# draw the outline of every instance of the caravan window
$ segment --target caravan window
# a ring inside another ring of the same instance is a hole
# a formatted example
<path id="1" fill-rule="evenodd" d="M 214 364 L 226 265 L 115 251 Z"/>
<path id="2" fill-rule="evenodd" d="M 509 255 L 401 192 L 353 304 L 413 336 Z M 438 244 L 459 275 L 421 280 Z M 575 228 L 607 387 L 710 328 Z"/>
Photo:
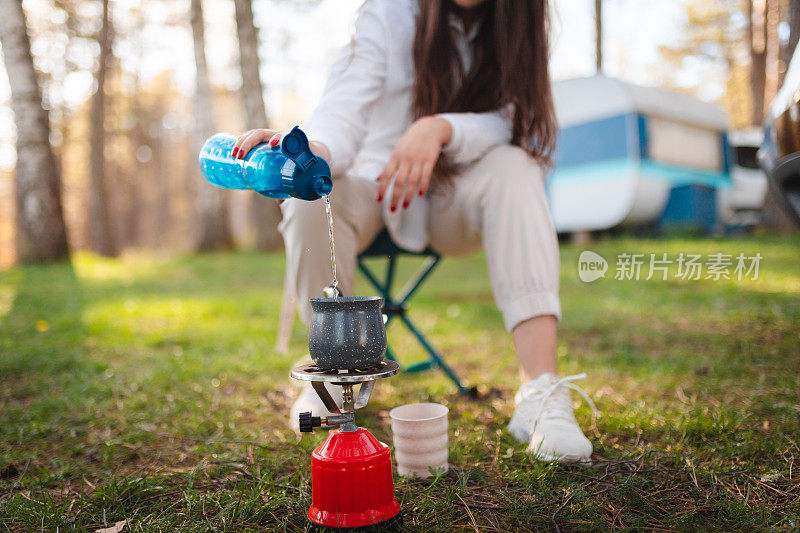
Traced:
<path id="1" fill-rule="evenodd" d="M 735 146 L 735 159 L 738 166 L 749 169 L 759 169 L 757 157 L 758 147 L 756 146 Z"/>
<path id="2" fill-rule="evenodd" d="M 709 129 L 656 117 L 649 117 L 647 130 L 649 139 L 649 155 L 653 161 L 666 164 L 712 172 L 719 172 L 723 170 L 722 146 L 719 132 Z"/>

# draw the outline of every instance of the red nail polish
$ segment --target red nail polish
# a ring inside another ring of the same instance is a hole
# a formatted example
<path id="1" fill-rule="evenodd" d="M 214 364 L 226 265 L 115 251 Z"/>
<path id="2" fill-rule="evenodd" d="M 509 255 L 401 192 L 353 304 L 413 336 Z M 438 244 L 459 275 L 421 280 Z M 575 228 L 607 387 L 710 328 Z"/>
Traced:
<path id="1" fill-rule="evenodd" d="M 231 151 L 231 156 L 233 157 L 237 157 L 238 148 L 233 148 L 232 153 Z"/>
<path id="2" fill-rule="evenodd" d="M 384 197 L 380 194 L 378 194 L 376 198 L 376 201 L 381 202 L 383 198 Z"/>
<path id="3" fill-rule="evenodd" d="M 403 204 L 403 209 L 408 208 L 409 204 L 408 200 L 407 202 L 406 200 Z"/>
<path id="4" fill-rule="evenodd" d="M 424 196 L 425 192 L 424 190 L 420 190 L 419 192 L 419 196 Z"/>
<path id="5" fill-rule="evenodd" d="M 396 205 L 392 205 L 390 208 L 391 213 L 396 211 Z"/>
<path id="6" fill-rule="evenodd" d="M 279 139 L 273 139 L 270 141 L 270 145 L 273 146 L 277 146 L 279 142 Z"/>

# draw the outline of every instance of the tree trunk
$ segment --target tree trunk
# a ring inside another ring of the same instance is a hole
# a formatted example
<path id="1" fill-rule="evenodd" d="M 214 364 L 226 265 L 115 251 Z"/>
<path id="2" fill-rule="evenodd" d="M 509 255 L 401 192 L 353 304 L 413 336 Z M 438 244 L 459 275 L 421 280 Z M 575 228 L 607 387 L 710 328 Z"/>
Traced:
<path id="1" fill-rule="evenodd" d="M 747 4 L 748 24 L 748 38 L 751 63 L 750 68 L 750 82 L 752 107 L 751 122 L 752 126 L 762 126 L 764 121 L 765 93 L 766 79 L 768 29 L 767 18 L 768 14 L 765 1 L 763 12 L 759 13 L 754 10 L 754 0 L 748 0 Z"/>
<path id="2" fill-rule="evenodd" d="M 800 41 L 800 0 L 789 0 L 788 21 L 790 32 L 788 43 L 783 49 L 782 58 L 787 71 L 789 64 L 797 46 Z"/>
<path id="3" fill-rule="evenodd" d="M 42 94 L 34 69 L 24 11 L 20 0 L 0 0 L 0 35 L 11 92 L 12 108 L 14 112 L 17 135 L 16 196 L 16 222 L 17 260 L 22 263 L 28 263 L 66 258 L 69 253 L 61 202 L 60 177 L 49 141 L 50 133 L 49 117 L 42 105 Z"/>
<path id="4" fill-rule="evenodd" d="M 602 20 L 602 0 L 595 0 L 595 25 L 596 33 L 595 37 L 596 51 L 596 73 L 601 75 L 603 68 L 603 45 L 602 41 L 603 37 Z"/>
<path id="5" fill-rule="evenodd" d="M 111 60 L 112 40 L 112 32 L 110 27 L 109 0 L 102 0 L 102 24 L 97 39 L 100 49 L 98 69 L 96 75 L 96 91 L 92 98 L 90 109 L 90 170 L 89 213 L 90 247 L 100 255 L 111 257 L 118 255 L 115 236 L 112 230 L 109 209 L 109 189 L 106 172 L 105 151 L 106 132 L 105 127 L 106 103 L 105 86 Z"/>
<path id="6" fill-rule="evenodd" d="M 125 193 L 126 197 L 124 213 L 122 217 L 124 221 L 123 234 L 124 245 L 133 248 L 140 246 L 140 219 L 143 207 L 140 191 L 142 176 L 146 173 L 147 164 L 152 158 L 152 152 L 149 159 L 139 162 L 139 149 L 149 145 L 145 137 L 143 122 L 145 114 L 142 103 L 142 91 L 140 74 L 136 72 L 133 84 L 134 88 L 132 97 L 131 114 L 134 121 L 128 133 L 130 141 L 129 145 L 131 160 L 134 166 L 133 172 L 125 176 Z"/>
<path id="7" fill-rule="evenodd" d="M 227 200 L 228 196 L 224 191 L 213 186 L 202 177 L 198 165 L 194 165 L 198 183 L 195 200 L 197 219 L 196 227 L 198 232 L 194 246 L 197 251 L 206 251 L 230 248 L 232 241 L 228 217 Z M 195 125 L 193 134 L 193 151 L 198 154 L 204 141 L 215 132 L 213 109 L 213 101 L 206 60 L 203 11 L 201 0 L 190 0 L 190 20 L 193 38 L 196 73 L 195 79 L 194 106 Z M 168 178 L 162 175 L 161 179 Z"/>
<path id="8" fill-rule="evenodd" d="M 242 94 L 246 116 L 245 117 L 246 129 L 266 128 L 267 120 L 263 98 L 263 87 L 260 75 L 260 64 L 258 52 L 258 32 L 254 24 L 252 8 L 252 0 L 234 0 L 235 7 L 241 71 L 243 81 Z M 282 240 L 277 228 L 282 215 L 276 201 L 257 195 L 252 195 L 251 217 L 256 229 L 256 247 L 260 250 L 273 250 L 282 247 Z"/>

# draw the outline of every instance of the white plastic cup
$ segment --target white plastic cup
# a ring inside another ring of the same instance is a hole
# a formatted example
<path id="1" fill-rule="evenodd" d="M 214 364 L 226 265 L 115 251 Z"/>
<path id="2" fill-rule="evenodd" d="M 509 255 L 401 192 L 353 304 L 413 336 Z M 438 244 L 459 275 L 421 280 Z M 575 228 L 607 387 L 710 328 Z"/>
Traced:
<path id="1" fill-rule="evenodd" d="M 448 468 L 448 421 L 447 417 L 449 410 L 446 406 L 436 403 L 416 403 L 396 407 L 390 411 L 391 426 L 393 433 L 394 450 L 399 474 L 406 477 L 426 478 L 431 476 L 431 469 L 446 472 Z"/>

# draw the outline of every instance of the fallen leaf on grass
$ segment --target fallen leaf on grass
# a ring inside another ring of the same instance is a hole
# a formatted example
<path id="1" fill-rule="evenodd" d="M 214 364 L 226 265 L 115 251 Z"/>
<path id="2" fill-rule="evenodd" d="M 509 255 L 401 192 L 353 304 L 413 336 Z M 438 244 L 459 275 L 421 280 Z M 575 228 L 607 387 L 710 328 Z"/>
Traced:
<path id="1" fill-rule="evenodd" d="M 107 528 L 103 528 L 95 530 L 95 533 L 118 533 L 122 531 L 128 521 L 126 520 L 116 522 L 113 526 Z"/>

